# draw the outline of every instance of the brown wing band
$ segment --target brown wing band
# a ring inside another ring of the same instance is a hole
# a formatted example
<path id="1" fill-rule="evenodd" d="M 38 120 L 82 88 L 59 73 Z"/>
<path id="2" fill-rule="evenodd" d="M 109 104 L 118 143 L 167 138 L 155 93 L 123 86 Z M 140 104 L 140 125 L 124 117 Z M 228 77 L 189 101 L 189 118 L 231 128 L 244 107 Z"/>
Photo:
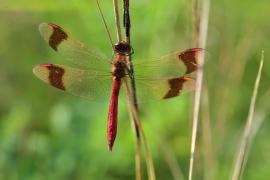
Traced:
<path id="1" fill-rule="evenodd" d="M 51 47 L 56 51 L 57 51 L 57 49 L 58 45 L 64 40 L 67 39 L 68 35 L 58 26 L 50 23 L 48 24 L 53 28 L 53 32 L 50 37 L 49 40 L 49 42 L 48 42 Z"/>
<path id="2" fill-rule="evenodd" d="M 169 79 L 168 83 L 170 87 L 169 91 L 167 93 L 163 98 L 164 99 L 166 99 L 174 97 L 179 96 L 183 87 L 183 85 L 186 81 L 190 80 L 190 78 L 182 77 L 178 78 Z"/>
<path id="3" fill-rule="evenodd" d="M 63 82 L 63 76 L 65 72 L 66 71 L 62 68 L 58 66 L 50 64 L 41 64 L 43 65 L 39 65 L 45 67 L 49 70 L 49 77 L 48 75 L 49 82 L 51 85 L 59 89 L 64 90 L 65 90 L 65 88 Z"/>
<path id="4" fill-rule="evenodd" d="M 194 49 L 190 49 L 184 52 L 179 55 L 179 59 L 185 64 L 186 68 L 186 73 L 184 74 L 188 74 L 197 70 L 198 66 L 197 68 L 197 61 L 196 54 L 198 51 L 202 51 L 202 49 L 200 48 L 192 48 Z"/>

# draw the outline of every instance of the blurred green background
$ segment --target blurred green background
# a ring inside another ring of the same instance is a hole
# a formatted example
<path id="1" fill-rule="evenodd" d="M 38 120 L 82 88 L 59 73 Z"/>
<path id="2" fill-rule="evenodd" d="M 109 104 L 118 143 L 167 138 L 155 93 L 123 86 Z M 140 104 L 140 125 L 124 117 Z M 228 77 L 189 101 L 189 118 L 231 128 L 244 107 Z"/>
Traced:
<path id="1" fill-rule="evenodd" d="M 134 140 L 127 105 L 120 101 L 119 110 L 118 135 L 112 152 L 107 152 L 106 126 L 109 101 L 103 102 L 87 101 L 51 87 L 34 76 L 32 70 L 35 65 L 43 63 L 53 63 L 77 67 L 65 60 L 48 46 L 39 33 L 38 26 L 41 22 L 52 22 L 62 27 L 78 39 L 98 49 L 111 58 L 112 51 L 94 0 L 63 1 L 0 0 L 0 179 L 24 180 L 61 179 L 135 179 L 134 150 Z M 270 45 L 269 0 L 252 1 L 250 0 L 242 1 L 224 0 L 211 2 L 207 43 L 206 49 L 211 53 L 211 60 L 204 66 L 205 74 L 203 98 L 209 102 L 202 104 L 195 161 L 194 179 L 229 179 L 233 168 L 234 158 L 239 146 L 248 111 L 261 56 L 261 51 L 265 49 L 265 59 L 255 112 L 253 130 L 257 133 L 248 149 L 249 155 L 243 175 L 244 180 L 264 180 L 270 177 L 270 132 L 269 113 L 270 93 L 269 84 L 270 72 L 269 53 Z M 131 43 L 135 52 L 133 60 L 165 55 L 191 47 L 192 31 L 191 1 L 138 0 L 130 2 L 131 27 Z M 186 180 L 187 179 L 189 166 L 192 117 L 193 92 L 177 98 L 139 105 L 140 115 L 154 161 L 157 179 L 173 179 L 162 148 L 172 151 Z M 101 1 L 99 1 L 109 28 L 115 42 L 116 38 L 112 1 Z M 166 140 L 166 145 L 160 143 L 157 137 L 162 135 Z M 147 180 L 146 166 L 143 161 L 143 174 Z M 211 122 L 207 130 L 202 130 L 206 123 Z M 208 132 L 207 137 L 204 132 Z"/>

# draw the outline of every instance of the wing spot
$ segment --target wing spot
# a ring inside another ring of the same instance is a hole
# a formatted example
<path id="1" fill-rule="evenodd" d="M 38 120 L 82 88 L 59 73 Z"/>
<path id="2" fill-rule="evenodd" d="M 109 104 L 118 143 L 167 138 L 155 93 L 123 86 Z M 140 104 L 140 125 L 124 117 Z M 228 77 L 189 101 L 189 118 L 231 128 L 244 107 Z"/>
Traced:
<path id="1" fill-rule="evenodd" d="M 184 53 L 179 54 L 179 59 L 184 63 L 186 67 L 186 71 L 185 74 L 188 74 L 197 70 L 197 64 L 196 51 L 189 50 L 186 52 L 182 52 Z"/>
<path id="2" fill-rule="evenodd" d="M 50 37 L 49 40 L 49 44 L 56 52 L 59 45 L 62 41 L 67 39 L 68 37 L 67 33 L 64 31 L 59 27 L 59 28 L 52 26 L 51 27 L 53 28 L 53 32 Z"/>
<path id="3" fill-rule="evenodd" d="M 45 66 L 49 71 L 49 77 L 48 75 L 49 82 L 51 85 L 59 89 L 64 90 L 65 90 L 65 88 L 63 82 L 63 76 L 65 72 L 65 70 L 64 69 L 60 67 L 55 65 L 50 65 L 52 66 Z"/>
<path id="4" fill-rule="evenodd" d="M 183 85 L 186 80 L 184 77 L 179 77 L 181 78 L 173 78 L 169 79 L 168 83 L 170 87 L 168 92 L 167 93 L 163 98 L 164 99 L 166 99 L 178 96 L 178 94 L 179 96 L 182 90 L 183 86 Z"/>

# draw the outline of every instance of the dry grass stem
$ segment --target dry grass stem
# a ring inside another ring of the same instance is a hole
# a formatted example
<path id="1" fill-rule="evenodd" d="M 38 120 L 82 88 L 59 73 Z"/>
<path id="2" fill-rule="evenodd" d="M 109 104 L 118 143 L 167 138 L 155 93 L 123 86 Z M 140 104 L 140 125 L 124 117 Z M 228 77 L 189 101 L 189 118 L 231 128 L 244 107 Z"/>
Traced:
<path id="1" fill-rule="evenodd" d="M 220 57 L 224 63 L 220 64 L 221 69 L 220 67 L 219 72 L 222 74 L 219 76 L 226 76 L 223 81 L 217 82 L 216 86 L 223 90 L 217 92 L 214 99 L 220 99 L 219 104 L 220 104 L 217 115 L 215 119 L 218 119 L 217 123 L 214 126 L 214 134 L 219 134 L 219 142 L 223 142 L 226 135 L 226 124 L 227 120 L 231 119 L 234 113 L 235 109 L 235 100 L 238 96 L 240 91 L 238 91 L 239 88 L 244 75 L 245 71 L 246 64 L 249 58 L 256 52 L 256 46 L 260 41 L 247 41 L 248 37 L 252 36 L 255 32 L 253 30 L 247 32 L 232 51 L 226 51 L 226 58 Z M 216 145 L 218 149 L 222 148 L 222 143 Z M 231 61 L 231 59 L 237 59 L 237 61 Z M 223 80 L 223 77 L 219 78 Z M 230 103 L 227 101 L 230 100 Z"/>
<path id="2" fill-rule="evenodd" d="M 208 90 L 206 82 L 202 85 L 203 78 L 204 77 L 200 78 L 201 82 L 197 80 L 202 86 L 202 93 L 203 95 L 201 100 L 203 105 L 202 108 L 202 130 L 203 148 L 203 152 L 205 152 L 204 159 L 205 175 L 207 175 L 206 179 L 211 180 L 215 179 L 214 178 L 214 161 L 212 145 L 211 127 L 210 114 L 210 108 L 209 101 Z M 210 8 L 210 0 L 204 0 L 202 4 L 201 5 L 201 16 L 200 21 L 199 42 L 199 47 L 205 48 L 206 46 L 208 27 L 209 16 Z M 203 62 L 199 60 L 199 64 Z"/>
<path id="3" fill-rule="evenodd" d="M 193 2 L 193 14 L 194 44 L 196 48 L 198 45 L 203 48 L 205 47 L 207 36 L 208 22 L 210 5 L 210 1 L 203 1 L 203 3 L 201 7 L 201 24 L 198 20 L 198 16 L 197 7 L 198 2 L 195 0 Z M 196 140 L 197 129 L 200 105 L 202 81 L 203 77 L 203 71 L 202 69 L 198 69 L 196 73 L 196 80 L 199 84 L 197 88 L 196 88 L 194 101 L 193 118 L 192 134 L 191 149 L 190 165 L 189 170 L 189 180 L 193 179 L 192 178 L 194 159 Z M 198 65 L 200 68 L 203 63 L 204 55 L 198 57 Z"/>
<path id="4" fill-rule="evenodd" d="M 129 108 L 130 118 L 134 135 L 135 139 L 135 158 L 136 176 L 136 180 L 141 180 L 142 178 L 142 162 L 141 148 L 140 133 L 138 129 L 138 127 L 135 121 L 135 117 L 134 117 L 129 103 Z M 123 0 L 123 13 L 124 15 L 123 24 L 125 32 L 125 38 L 126 42 L 130 44 L 130 24 L 129 5 L 129 0 Z M 133 102 L 137 102 L 136 97 L 136 93 L 135 82 L 134 78 L 131 78 L 131 82 L 130 85 L 132 90 L 132 94 Z M 132 77 L 134 77 L 133 74 L 133 70 L 132 63 L 128 63 L 130 64 L 129 71 Z M 132 57 L 131 55 L 126 57 L 127 61 L 128 62 L 132 62 Z M 136 108 L 136 114 L 138 117 L 138 107 L 136 103 L 134 104 L 133 104 Z"/>
<path id="5" fill-rule="evenodd" d="M 141 135 L 142 140 L 145 154 L 147 167 L 148 171 L 148 176 L 149 180 L 155 180 L 155 176 L 153 163 L 151 155 L 146 139 L 142 126 L 140 122 L 140 120 L 138 116 L 137 110 L 134 104 L 133 99 L 131 95 L 131 93 L 129 89 L 128 84 L 125 77 L 124 79 L 123 77 L 123 84 L 125 87 L 129 103 L 131 109 L 132 115 L 134 118 L 136 124 Z"/>
<path id="6" fill-rule="evenodd" d="M 120 21 L 119 18 L 118 3 L 118 1 L 117 0 L 113 0 L 114 8 L 115 20 L 116 24 L 117 38 L 118 42 L 120 42 L 122 40 L 121 35 Z"/>
<path id="7" fill-rule="evenodd" d="M 215 175 L 214 170 L 215 169 L 213 153 L 212 140 L 211 126 L 210 115 L 210 111 L 209 96 L 207 86 L 204 82 L 204 84 L 202 87 L 202 100 L 203 104 L 202 109 L 202 132 L 203 146 L 204 158 L 205 176 L 207 180 L 213 180 L 215 179 Z"/>
<path id="8" fill-rule="evenodd" d="M 189 174 L 189 180 L 192 180 L 192 176 L 194 160 L 194 156 L 196 139 L 197 129 L 198 119 L 200 94 L 201 90 L 201 86 L 199 85 L 195 92 L 195 102 L 193 112 L 193 121 L 192 132 L 191 151 L 190 159 Z M 198 22 L 198 17 L 197 6 L 198 2 L 197 0 L 193 0 L 192 12 L 193 22 L 193 47 L 197 47 L 198 46 L 199 36 Z M 202 71 L 199 69 L 196 74 L 198 80 L 198 76 L 200 77 L 199 71 Z"/>
<path id="9" fill-rule="evenodd" d="M 135 140 L 135 161 L 136 165 L 135 163 L 136 173 L 136 180 L 141 180 L 142 178 L 142 165 L 141 161 L 142 161 L 141 149 L 140 138 L 138 134 L 139 132 L 137 131 L 138 129 L 136 125 L 135 119 L 133 115 L 132 108 L 132 106 L 131 108 L 129 104 L 129 111 L 130 117 L 132 128 L 134 134 Z M 136 109 L 136 113 L 137 115 L 137 111 Z"/>
<path id="10" fill-rule="evenodd" d="M 110 43 L 112 47 L 113 50 L 113 45 L 114 45 L 111 37 L 106 23 L 102 12 L 99 4 L 98 0 L 96 0 L 96 1 L 100 14 L 102 18 L 103 23 L 105 27 L 106 32 L 108 36 Z"/>
<path id="11" fill-rule="evenodd" d="M 264 51 L 262 51 L 262 55 L 259 69 L 255 84 L 253 93 L 250 105 L 249 113 L 246 124 L 244 132 L 243 137 L 240 148 L 238 153 L 237 158 L 235 165 L 234 171 L 231 179 L 233 180 L 237 180 L 240 179 L 241 172 L 243 171 L 243 163 L 245 158 L 247 154 L 247 146 L 249 141 L 250 135 L 251 126 L 253 118 L 254 109 L 259 85 L 261 74 L 262 69 L 263 65 L 264 55 Z"/>

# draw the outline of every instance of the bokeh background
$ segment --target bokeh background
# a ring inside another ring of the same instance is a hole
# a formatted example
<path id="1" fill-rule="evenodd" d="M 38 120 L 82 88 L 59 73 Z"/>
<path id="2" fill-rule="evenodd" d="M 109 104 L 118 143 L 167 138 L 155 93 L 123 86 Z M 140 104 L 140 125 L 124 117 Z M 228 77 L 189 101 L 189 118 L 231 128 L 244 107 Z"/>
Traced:
<path id="1" fill-rule="evenodd" d="M 106 128 L 109 100 L 104 102 L 94 102 L 82 99 L 51 87 L 34 76 L 32 70 L 35 65 L 43 63 L 52 63 L 75 67 L 50 48 L 39 34 L 38 25 L 42 22 L 52 22 L 62 27 L 79 40 L 98 49 L 111 58 L 112 51 L 94 0 L 63 1 L 45 0 L 38 1 L 30 0 L 0 0 L 0 179 L 23 180 L 72 179 L 135 179 L 134 150 L 134 140 L 127 105 L 120 101 L 118 133 L 113 152 L 107 152 Z M 270 178 L 270 131 L 269 114 L 270 93 L 269 84 L 270 72 L 269 53 L 270 45 L 269 0 L 254 1 L 250 0 L 242 1 L 225 0 L 211 2 L 207 42 L 206 48 L 211 54 L 211 60 L 204 65 L 205 74 L 203 98 L 209 103 L 202 104 L 195 161 L 194 179 L 228 179 L 231 175 L 235 155 L 238 149 L 247 117 L 251 98 L 261 56 L 261 51 L 265 49 L 265 60 L 258 94 L 252 131 L 254 136 L 248 149 L 249 154 L 243 175 L 244 180 L 264 180 Z M 184 49 L 190 48 L 192 43 L 192 24 L 191 1 L 164 0 L 130 1 L 131 29 L 131 41 L 134 52 L 133 60 L 165 55 Z M 180 167 L 184 177 L 187 179 L 189 166 L 193 99 L 193 92 L 177 98 L 139 105 L 140 115 L 154 161 L 157 179 L 173 179 L 163 150 L 171 151 Z M 100 4 L 109 28 L 115 42 L 116 38 L 112 1 L 100 0 Z M 145 163 L 143 163 L 143 174 L 147 180 L 147 174 Z M 160 142 L 160 137 L 166 138 L 164 142 Z M 202 127 L 208 127 L 206 131 Z"/>

